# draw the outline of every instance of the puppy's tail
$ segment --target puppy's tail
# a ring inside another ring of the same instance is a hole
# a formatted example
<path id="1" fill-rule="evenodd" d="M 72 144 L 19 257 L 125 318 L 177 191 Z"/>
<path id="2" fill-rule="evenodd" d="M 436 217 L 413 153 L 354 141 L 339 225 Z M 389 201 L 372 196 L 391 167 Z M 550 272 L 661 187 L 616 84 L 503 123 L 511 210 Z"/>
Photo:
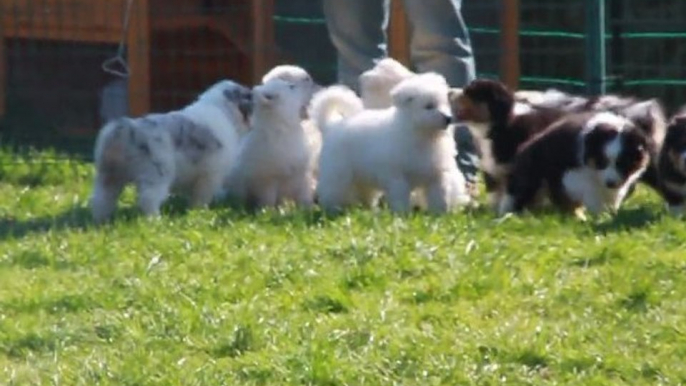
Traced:
<path id="1" fill-rule="evenodd" d="M 332 86 L 321 91 L 314 96 L 310 105 L 309 116 L 313 119 L 320 130 L 325 133 L 331 125 L 341 120 L 358 113 L 364 109 L 362 101 L 352 90 L 344 86 Z"/>
<path id="2" fill-rule="evenodd" d="M 104 125 L 100 131 L 96 140 L 94 157 L 96 165 L 106 169 L 115 168 L 119 165 L 125 164 L 127 160 L 127 141 L 132 137 L 136 135 L 134 125 L 131 119 L 127 118 L 120 118 L 111 121 Z"/>

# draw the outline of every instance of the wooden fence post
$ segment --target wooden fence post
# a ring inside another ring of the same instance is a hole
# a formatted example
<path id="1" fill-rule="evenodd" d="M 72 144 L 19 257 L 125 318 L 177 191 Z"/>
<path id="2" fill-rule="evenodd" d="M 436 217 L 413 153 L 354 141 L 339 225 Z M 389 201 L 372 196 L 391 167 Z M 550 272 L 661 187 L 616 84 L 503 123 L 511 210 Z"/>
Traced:
<path id="1" fill-rule="evenodd" d="M 519 0 L 502 0 L 501 31 L 501 47 L 500 72 L 501 78 L 506 85 L 515 91 L 519 87 L 520 67 L 519 36 L 519 20 L 520 16 L 519 7 Z"/>
<path id="2" fill-rule="evenodd" d="M 410 28 L 404 8 L 401 1 L 397 0 L 391 2 L 391 12 L 388 30 L 389 54 L 390 56 L 407 66 L 410 66 L 410 47 L 409 43 L 410 35 Z"/>

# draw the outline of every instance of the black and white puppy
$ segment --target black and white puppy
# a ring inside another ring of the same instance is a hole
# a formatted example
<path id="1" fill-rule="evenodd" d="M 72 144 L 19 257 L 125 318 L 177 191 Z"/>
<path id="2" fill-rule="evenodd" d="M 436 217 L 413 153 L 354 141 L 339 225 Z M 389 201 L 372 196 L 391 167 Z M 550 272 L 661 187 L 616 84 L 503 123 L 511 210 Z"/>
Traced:
<path id="1" fill-rule="evenodd" d="M 573 212 L 583 207 L 592 214 L 598 214 L 606 210 L 616 211 L 632 186 L 644 172 L 650 161 L 647 136 L 629 120 L 616 114 L 608 112 L 594 112 L 569 116 L 561 120 L 523 146 L 518 154 L 507 184 L 506 193 L 500 204 L 499 215 L 531 209 L 544 192 L 553 204 L 564 211 Z"/>
<path id="2" fill-rule="evenodd" d="M 584 97 L 566 93 L 555 89 L 550 89 L 545 91 L 521 91 L 516 94 L 516 100 L 522 104 L 526 104 L 535 107 L 541 107 L 560 110 L 570 113 L 595 112 L 607 111 L 612 112 L 627 118 L 646 134 L 648 139 L 648 150 L 650 154 L 651 163 L 640 180 L 666 199 L 670 194 L 660 180 L 657 162 L 665 139 L 667 128 L 667 116 L 660 102 L 656 99 L 640 100 L 632 97 L 610 94 L 588 97 Z"/>
<path id="3" fill-rule="evenodd" d="M 656 163 L 655 172 L 658 178 L 660 188 L 658 191 L 666 201 L 669 209 L 673 214 L 682 215 L 686 212 L 686 110 L 675 116 L 669 125 L 664 143 Z"/>
<path id="4" fill-rule="evenodd" d="M 520 146 L 535 135 L 566 114 L 563 110 L 535 106 L 516 102 L 514 94 L 506 86 L 499 82 L 485 79 L 477 79 L 465 87 L 462 92 L 454 91 L 449 96 L 455 119 L 467 124 L 478 146 L 481 158 L 480 164 L 491 203 L 496 207 L 500 200 L 511 165 Z"/>
<path id="5" fill-rule="evenodd" d="M 518 91 L 515 95 L 516 101 L 524 105 L 528 105 L 534 108 L 543 108 L 559 110 L 569 113 L 575 113 L 609 111 L 625 117 L 629 119 L 649 136 L 651 143 L 651 151 L 658 152 L 664 140 L 667 124 L 667 116 L 660 102 L 656 99 L 640 100 L 632 97 L 610 94 L 594 96 L 589 98 L 566 93 L 555 89 L 551 89 L 544 91 Z"/>

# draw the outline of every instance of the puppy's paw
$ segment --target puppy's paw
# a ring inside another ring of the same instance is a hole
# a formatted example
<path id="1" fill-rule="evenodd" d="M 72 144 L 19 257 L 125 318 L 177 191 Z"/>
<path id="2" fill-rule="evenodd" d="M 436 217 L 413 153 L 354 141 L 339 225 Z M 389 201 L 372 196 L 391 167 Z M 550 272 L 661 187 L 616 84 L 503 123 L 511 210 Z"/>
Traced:
<path id="1" fill-rule="evenodd" d="M 586 214 L 586 211 L 584 207 L 579 207 L 575 208 L 573 213 L 575 218 L 582 222 L 588 222 L 588 218 Z"/>
<path id="2" fill-rule="evenodd" d="M 510 194 L 506 194 L 498 202 L 493 204 L 496 208 L 498 216 L 502 217 L 511 213 L 515 211 L 515 199 Z"/>

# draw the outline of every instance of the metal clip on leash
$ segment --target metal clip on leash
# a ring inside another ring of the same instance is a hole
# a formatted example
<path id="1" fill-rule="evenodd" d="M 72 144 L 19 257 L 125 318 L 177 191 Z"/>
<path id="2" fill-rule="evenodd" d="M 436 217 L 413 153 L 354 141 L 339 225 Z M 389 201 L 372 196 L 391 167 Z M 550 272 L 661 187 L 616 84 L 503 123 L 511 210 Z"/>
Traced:
<path id="1" fill-rule="evenodd" d="M 123 78 L 128 78 L 130 74 L 130 70 L 127 62 L 124 56 L 126 47 L 125 46 L 128 30 L 133 0 L 128 0 L 124 17 L 121 40 L 120 40 L 116 56 L 113 57 L 106 60 L 102 63 L 102 70 L 107 73 Z"/>

